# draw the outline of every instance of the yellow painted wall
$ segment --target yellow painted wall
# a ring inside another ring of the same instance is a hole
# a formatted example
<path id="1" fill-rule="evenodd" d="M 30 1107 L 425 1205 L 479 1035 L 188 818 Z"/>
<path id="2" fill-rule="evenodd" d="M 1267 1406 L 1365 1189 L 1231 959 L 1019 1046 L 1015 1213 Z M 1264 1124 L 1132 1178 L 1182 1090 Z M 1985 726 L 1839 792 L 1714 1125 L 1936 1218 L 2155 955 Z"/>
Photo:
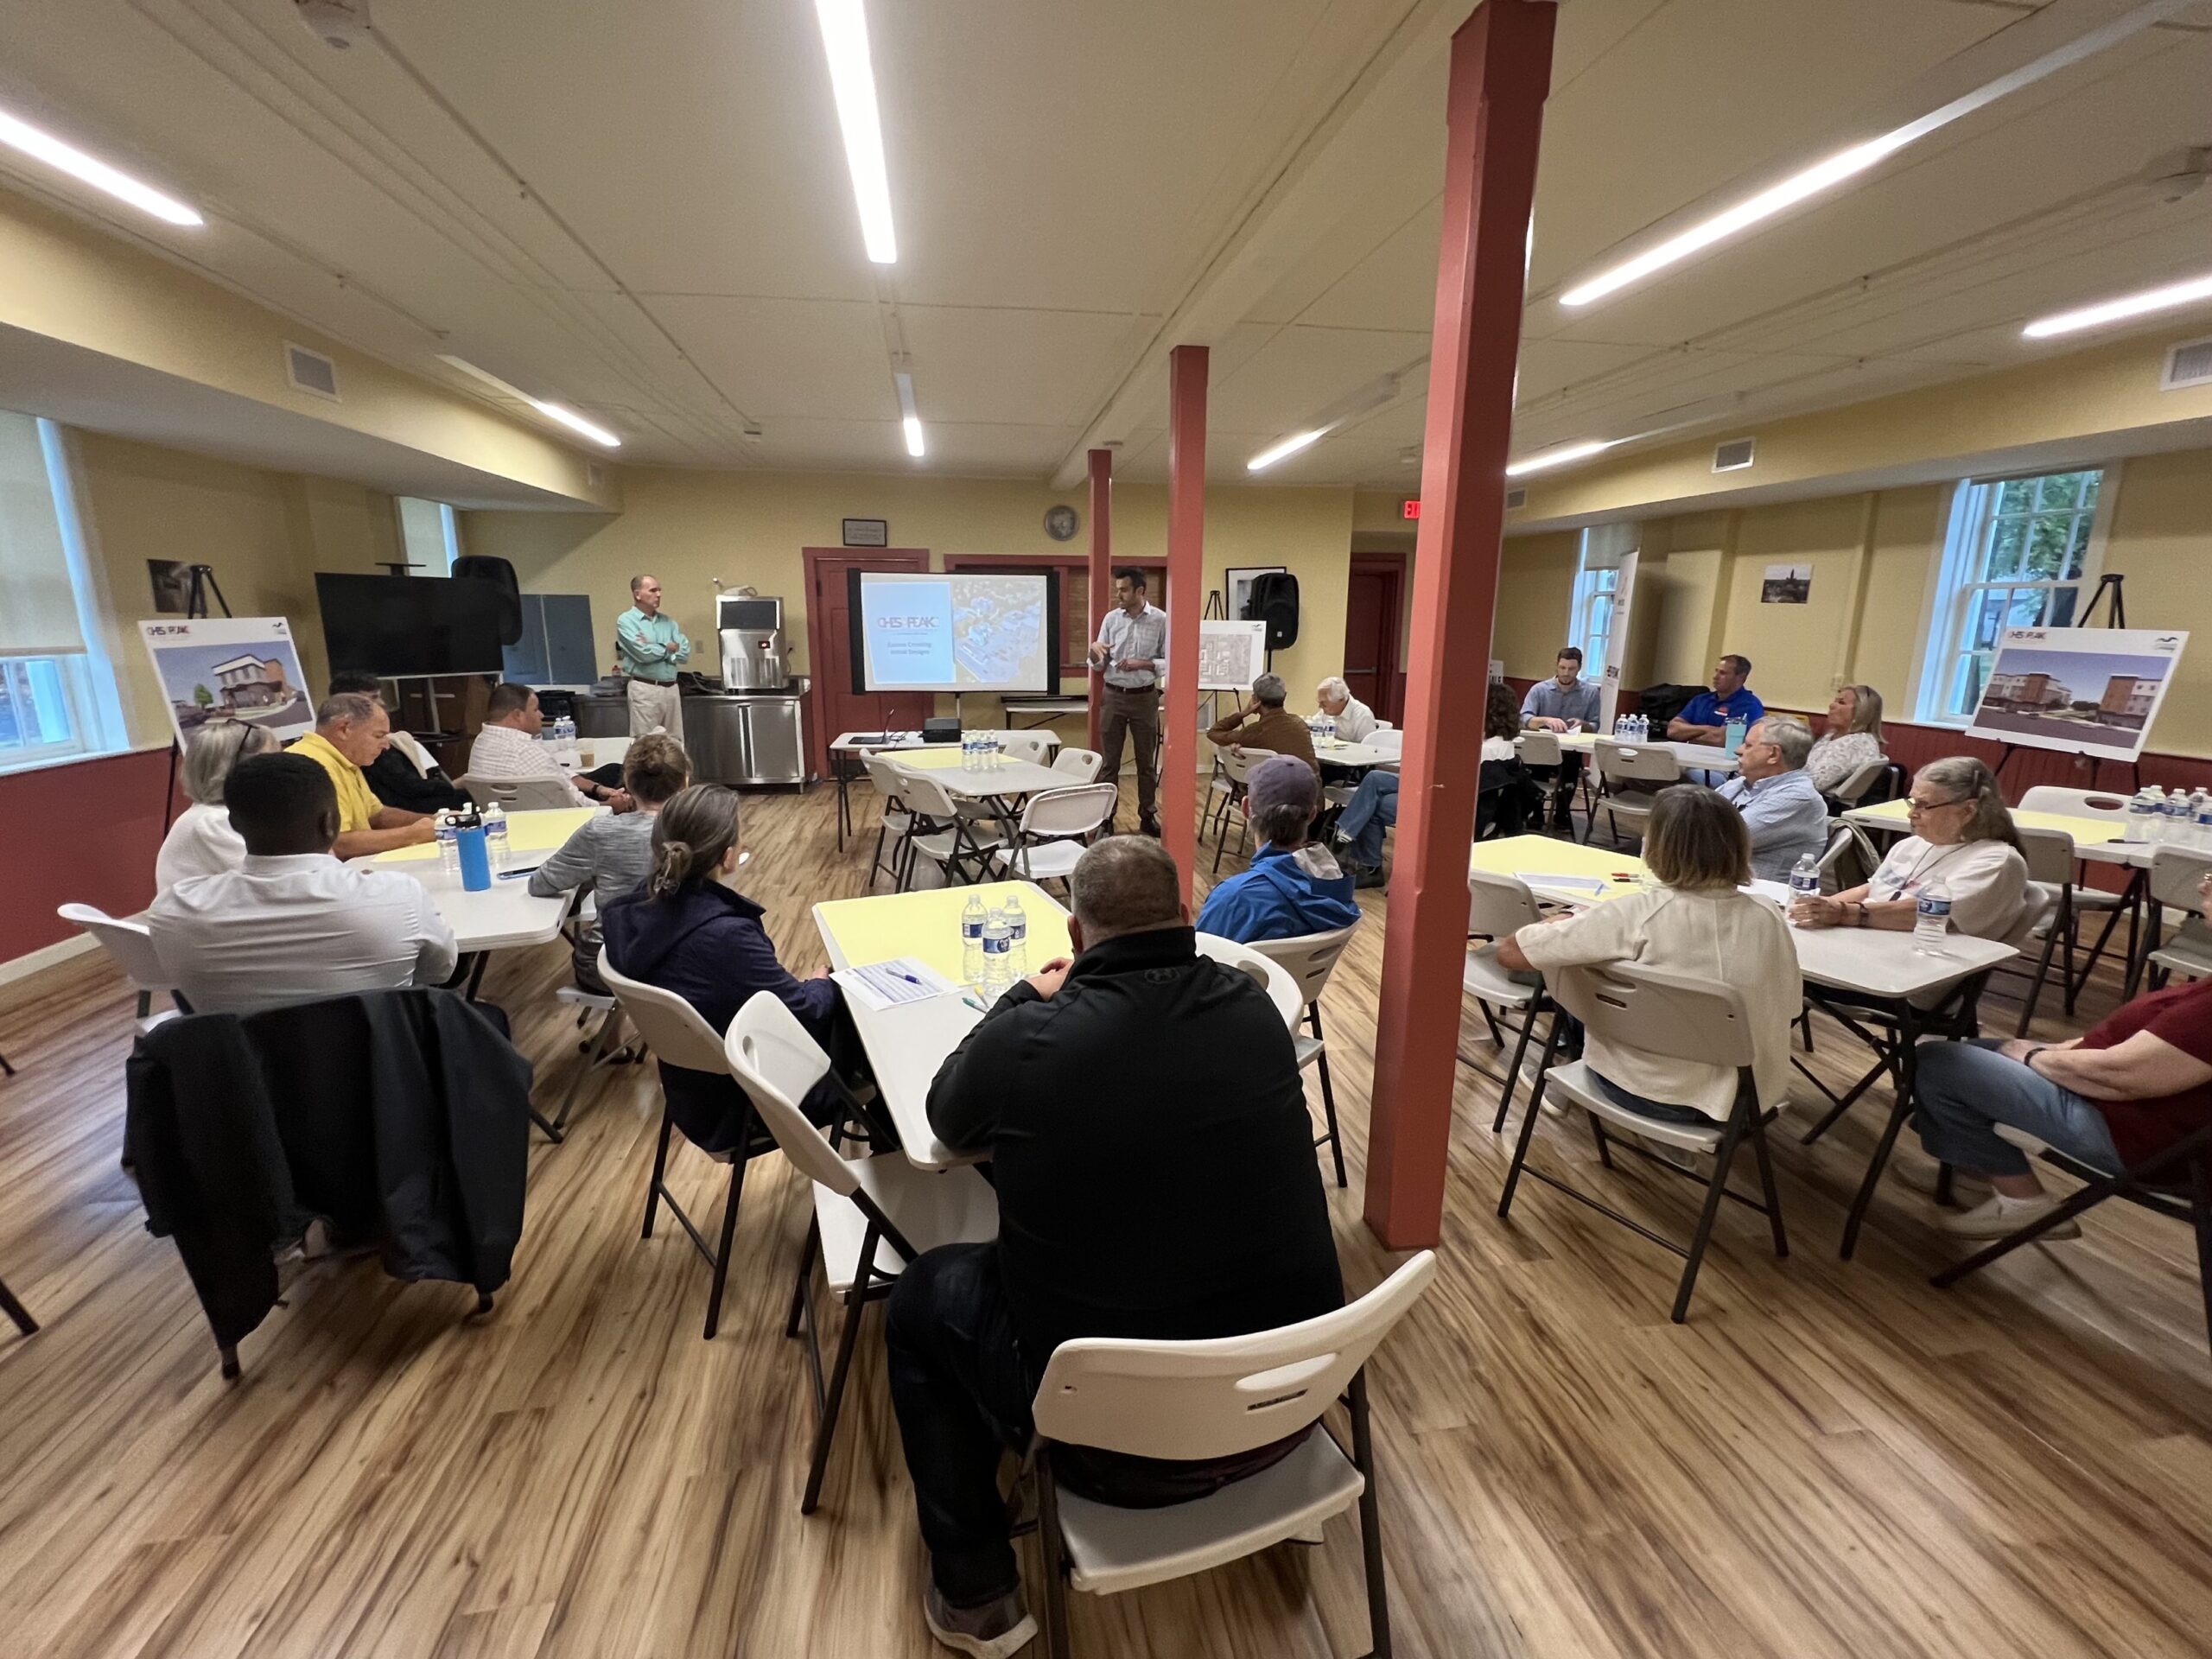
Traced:
<path id="1" fill-rule="evenodd" d="M 135 624 L 154 615 L 146 562 L 154 558 L 210 563 L 235 615 L 289 617 L 311 691 L 321 694 L 327 673 L 313 573 L 317 569 L 374 572 L 377 559 L 395 556 L 396 525 L 391 497 L 353 484 L 269 472 L 96 434 L 72 433 L 69 446 L 75 492 L 87 543 L 101 585 L 105 647 L 118 669 L 130 742 L 137 747 L 166 743 L 170 730 L 162 696 L 147 659 Z"/>
<path id="2" fill-rule="evenodd" d="M 1558 650 L 1567 639 L 1580 547 L 1580 531 L 1560 531 L 1507 539 L 1504 546 L 1491 657 L 1503 660 L 1508 676 L 1537 680 L 1552 674 Z"/>
<path id="3" fill-rule="evenodd" d="M 1838 643 L 1848 625 L 1865 524 L 1866 498 L 1847 495 L 1745 512 L 1738 533 L 1719 650 L 1744 654 L 1754 661 L 1751 686 L 1765 700 L 1796 708 L 1827 706 Z M 1762 582 L 1769 564 L 1812 564 L 1814 575 L 1808 603 L 1800 605 L 1762 603 Z"/>
<path id="4" fill-rule="evenodd" d="M 670 469 L 632 469 L 623 477 L 624 512 L 613 517 L 478 511 L 463 515 L 461 537 L 469 553 L 509 558 L 526 590 L 588 594 L 594 623 L 610 654 L 613 619 L 628 605 L 628 578 L 646 570 L 662 578 L 670 610 L 697 642 L 709 632 L 715 577 L 783 596 L 795 670 L 804 671 L 807 597 L 801 590 L 804 546 L 837 547 L 843 517 L 885 518 L 892 546 L 927 548 L 934 556 L 984 553 L 1061 554 L 1088 548 L 1088 523 L 1072 544 L 1053 543 L 1041 528 L 1046 508 L 1063 501 L 1084 508 L 1083 496 L 1033 482 L 830 474 L 761 475 Z M 1283 564 L 1300 577 L 1300 642 L 1274 659 L 1291 687 L 1294 708 L 1310 708 L 1313 685 L 1340 667 L 1353 508 L 1351 491 L 1216 487 L 1207 496 L 1205 557 L 1208 590 L 1222 589 L 1229 567 Z M 1119 556 L 1161 558 L 1166 553 L 1166 491 L 1156 485 L 1120 485 L 1114 493 L 1114 548 Z"/>
<path id="5" fill-rule="evenodd" d="M 1940 557 L 1952 492 L 1949 486 L 1927 486 L 1879 493 L 1865 594 L 1846 683 L 1872 685 L 1883 693 L 1890 714 L 1901 718 L 1910 715 L 1907 702 L 1914 664 L 1921 645 L 1922 605 L 1931 564 Z"/>
<path id="6" fill-rule="evenodd" d="M 2133 628 L 2188 628 L 2194 633 L 2180 671 L 2160 709 L 2151 742 L 2158 750 L 2212 755 L 2212 452 L 2196 451 L 2137 459 L 2127 464 L 2119 493 L 2103 569 L 2124 574 L 2127 620 Z"/>

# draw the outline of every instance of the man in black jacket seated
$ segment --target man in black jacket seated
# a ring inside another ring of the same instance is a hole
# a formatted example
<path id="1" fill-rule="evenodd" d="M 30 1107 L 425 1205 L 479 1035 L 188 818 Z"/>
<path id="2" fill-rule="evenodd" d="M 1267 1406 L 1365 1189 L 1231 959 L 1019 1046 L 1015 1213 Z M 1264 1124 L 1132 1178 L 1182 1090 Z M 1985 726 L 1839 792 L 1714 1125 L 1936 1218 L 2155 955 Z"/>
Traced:
<path id="1" fill-rule="evenodd" d="M 1172 858 L 1150 837 L 1121 836 L 1091 847 L 1072 874 L 1074 960 L 1052 963 L 1004 995 L 939 1071 L 928 1101 L 931 1126 L 949 1147 L 990 1154 L 1001 1220 L 996 1243 L 938 1248 L 906 1267 L 890 1300 L 887 1326 L 891 1388 L 933 1573 L 925 1612 L 938 1638 L 986 1658 L 1015 1652 L 1036 1630 L 1024 1607 L 996 1471 L 1001 1447 L 1023 1444 L 1031 1432 L 1031 1400 L 1047 1359 L 1061 1341 L 1089 1336 L 1190 1339 L 1244 1334 L 1317 1317 L 1342 1305 L 1342 1285 L 1290 1032 L 1267 994 L 1247 975 L 1198 954 Z M 1117 1503 L 1155 1506 L 1201 1496 L 1286 1455 L 1302 1435 L 1224 1464 L 1176 1463 L 1063 1448 L 1053 1468 L 1068 1488 Z"/>
<path id="2" fill-rule="evenodd" d="M 427 814 L 444 810 L 461 810 L 471 806 L 471 798 L 433 763 L 427 773 L 419 771 L 410 755 L 396 740 L 363 770 L 371 789 L 383 805 Z M 381 700 L 381 682 L 372 674 L 344 671 L 330 677 L 330 695 L 355 691 Z"/>

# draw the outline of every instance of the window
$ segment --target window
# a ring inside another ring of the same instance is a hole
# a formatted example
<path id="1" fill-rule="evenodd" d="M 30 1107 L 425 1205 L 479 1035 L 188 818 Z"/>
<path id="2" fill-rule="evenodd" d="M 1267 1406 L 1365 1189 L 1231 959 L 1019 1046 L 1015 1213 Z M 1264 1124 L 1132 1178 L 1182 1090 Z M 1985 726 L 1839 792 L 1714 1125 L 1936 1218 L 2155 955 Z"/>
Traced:
<path id="1" fill-rule="evenodd" d="M 946 556 L 943 566 L 947 572 L 1000 570 L 1033 573 L 1057 571 L 1062 613 L 1061 677 L 1079 681 L 1088 674 L 1088 647 L 1094 634 L 1089 612 L 1089 560 L 1080 556 L 1060 558 L 1006 555 Z M 1133 565 L 1146 571 L 1147 602 L 1162 610 L 1166 608 L 1166 570 L 1163 563 L 1141 559 L 1116 559 L 1114 568 Z"/>
<path id="2" fill-rule="evenodd" d="M 1619 598 L 1618 588 L 1621 563 L 1639 544 L 1638 525 L 1626 524 L 1594 526 L 1583 531 L 1579 564 L 1568 624 L 1568 641 L 1584 651 L 1583 677 L 1601 682 L 1617 646 L 1613 637 Z"/>
<path id="3" fill-rule="evenodd" d="M 100 639 L 97 588 L 86 567 L 59 429 L 28 416 L 0 410 L 0 772 L 120 748 L 124 741 L 119 701 Z"/>
<path id="4" fill-rule="evenodd" d="M 449 505 L 418 498 L 396 497 L 394 504 L 403 558 L 421 569 L 419 574 L 433 576 L 448 576 L 459 550 L 454 511 Z"/>
<path id="5" fill-rule="evenodd" d="M 2007 627 L 2073 626 L 2084 604 L 2084 588 L 2093 584 L 2101 538 L 2098 532 L 2100 503 L 2110 499 L 2101 471 L 2086 470 L 1994 480 L 1962 482 L 1956 493 L 1946 549 L 1937 578 L 1917 702 L 1917 718 L 1935 721 L 1962 722 L 1978 705 L 1998 643 Z"/>

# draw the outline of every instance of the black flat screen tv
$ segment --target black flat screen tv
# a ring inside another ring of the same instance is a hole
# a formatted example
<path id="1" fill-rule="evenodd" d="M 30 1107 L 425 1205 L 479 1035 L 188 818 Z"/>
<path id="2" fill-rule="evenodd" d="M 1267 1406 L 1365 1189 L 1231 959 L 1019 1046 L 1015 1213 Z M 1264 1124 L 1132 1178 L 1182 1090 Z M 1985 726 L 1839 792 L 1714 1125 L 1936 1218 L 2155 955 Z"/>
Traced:
<path id="1" fill-rule="evenodd" d="M 469 579 L 317 573 L 315 578 L 330 671 L 360 671 L 387 677 L 473 673 L 502 675 L 505 667 L 501 633 L 503 592 L 496 583 Z"/>

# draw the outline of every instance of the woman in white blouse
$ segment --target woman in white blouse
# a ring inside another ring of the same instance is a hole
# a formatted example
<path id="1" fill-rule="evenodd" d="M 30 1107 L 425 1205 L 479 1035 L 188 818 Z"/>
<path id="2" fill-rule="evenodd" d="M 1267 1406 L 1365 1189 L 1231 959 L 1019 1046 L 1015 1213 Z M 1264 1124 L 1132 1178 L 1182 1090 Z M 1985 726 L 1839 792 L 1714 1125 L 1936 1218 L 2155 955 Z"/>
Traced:
<path id="1" fill-rule="evenodd" d="M 1796 950 L 1780 911 L 1772 902 L 1739 890 L 1751 880 L 1751 842 L 1742 815 L 1707 789 L 1681 785 L 1658 793 L 1646 830 L 1643 857 L 1658 887 L 1599 903 L 1567 920 L 1530 925 L 1498 944 L 1496 960 L 1510 971 L 1557 970 L 1630 960 L 1732 986 L 1742 996 L 1752 1033 L 1754 1081 L 1762 1107 L 1779 1108 L 1789 1090 L 1789 1025 L 1801 1013 L 1802 989 Z M 1696 1124 L 1727 1120 L 1734 1107 L 1738 1084 L 1735 1068 L 1613 1048 L 1589 1036 L 1584 1058 L 1599 1081 L 1621 1106 L 1660 1121 Z"/>
<path id="2" fill-rule="evenodd" d="M 1869 685 L 1848 685 L 1838 690 L 1827 710 L 1827 731 L 1815 741 L 1804 766 L 1816 789 L 1829 794 L 1861 767 L 1886 760 L 1880 741 L 1883 701 L 1879 693 Z"/>
<path id="3" fill-rule="evenodd" d="M 2008 810 L 1990 768 L 1976 759 L 1955 756 L 1930 762 L 1916 775 L 1906 804 L 1912 832 L 1893 848 L 1869 882 L 1835 895 L 1797 899 L 1790 917 L 1803 927 L 1849 926 L 1909 931 L 1916 923 L 1919 894 L 1939 880 L 1949 893 L 1951 924 L 1961 934 L 2020 945 L 2038 919 L 2044 900 L 2030 886 L 2027 868 Z"/>
<path id="4" fill-rule="evenodd" d="M 276 752 L 282 745 L 270 731 L 246 721 L 227 719 L 207 722 L 194 735 L 182 760 L 181 782 L 192 803 L 171 826 L 156 860 L 157 893 L 164 893 L 181 880 L 238 869 L 246 851 L 242 837 L 232 828 L 223 798 L 225 784 L 237 762 L 250 756 Z"/>

